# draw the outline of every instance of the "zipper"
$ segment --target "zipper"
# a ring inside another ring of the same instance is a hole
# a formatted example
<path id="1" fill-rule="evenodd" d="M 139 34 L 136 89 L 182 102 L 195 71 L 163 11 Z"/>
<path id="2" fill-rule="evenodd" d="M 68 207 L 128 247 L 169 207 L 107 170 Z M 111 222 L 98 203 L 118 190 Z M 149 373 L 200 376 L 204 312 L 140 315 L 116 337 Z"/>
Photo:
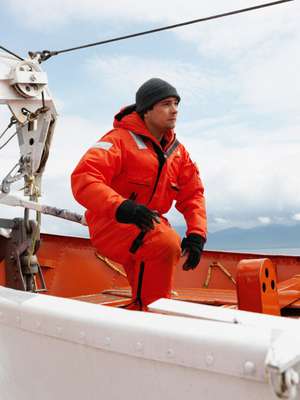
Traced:
<path id="1" fill-rule="evenodd" d="M 158 169 L 157 175 L 153 189 L 149 200 L 147 204 L 149 204 L 153 198 L 158 184 L 163 167 L 166 161 L 176 149 L 180 143 L 176 138 L 175 140 L 172 144 L 167 150 L 165 153 L 156 143 L 152 142 L 153 147 L 156 154 L 157 155 L 159 164 Z"/>

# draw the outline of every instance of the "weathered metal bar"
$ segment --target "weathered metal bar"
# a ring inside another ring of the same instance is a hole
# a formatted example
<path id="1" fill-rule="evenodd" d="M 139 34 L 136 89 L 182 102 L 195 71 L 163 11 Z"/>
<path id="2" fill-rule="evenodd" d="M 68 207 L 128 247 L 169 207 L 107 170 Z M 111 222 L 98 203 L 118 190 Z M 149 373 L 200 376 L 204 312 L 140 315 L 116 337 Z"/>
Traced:
<path id="1" fill-rule="evenodd" d="M 6 193 L 0 193 L 0 204 L 11 206 L 15 206 L 33 210 L 49 215 L 85 225 L 86 223 L 84 216 L 66 209 L 63 209 L 47 205 L 45 205 L 32 201 L 22 199 L 14 195 L 4 194 Z"/>

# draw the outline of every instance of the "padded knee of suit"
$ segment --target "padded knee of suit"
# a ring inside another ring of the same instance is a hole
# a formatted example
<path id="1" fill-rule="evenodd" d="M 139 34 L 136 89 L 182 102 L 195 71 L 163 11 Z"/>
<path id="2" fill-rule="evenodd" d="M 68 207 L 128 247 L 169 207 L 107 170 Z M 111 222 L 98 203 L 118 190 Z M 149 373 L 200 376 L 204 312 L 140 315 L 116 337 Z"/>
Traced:
<path id="1" fill-rule="evenodd" d="M 168 229 L 166 230 L 157 232 L 149 241 L 146 240 L 143 247 L 146 254 L 149 258 L 157 257 L 175 261 L 175 260 L 180 258 L 181 252 L 180 242 L 180 238 L 176 232 L 172 229 Z"/>

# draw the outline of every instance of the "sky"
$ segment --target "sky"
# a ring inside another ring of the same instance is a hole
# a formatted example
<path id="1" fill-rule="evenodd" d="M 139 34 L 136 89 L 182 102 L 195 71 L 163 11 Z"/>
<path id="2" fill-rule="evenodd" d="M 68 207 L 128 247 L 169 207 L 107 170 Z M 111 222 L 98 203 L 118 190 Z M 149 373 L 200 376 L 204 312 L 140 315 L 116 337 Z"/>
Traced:
<path id="1" fill-rule="evenodd" d="M 300 82 L 299 77 L 300 65 L 300 8 L 298 0 L 225 18 L 132 39 L 59 55 L 43 63 L 42 68 L 48 74 L 49 86 L 59 114 L 50 154 L 43 180 L 43 196 L 39 202 L 83 213 L 84 209 L 73 199 L 70 187 L 70 174 L 85 151 L 111 128 L 114 116 L 123 106 L 134 103 L 136 89 L 148 78 L 159 77 L 166 80 L 176 87 L 181 97 L 176 134 L 198 166 L 205 188 L 209 232 L 236 226 L 244 228 L 275 223 L 291 224 L 300 222 Z M 27 51 L 58 50 L 207 16 L 265 3 L 267 1 L 234 0 L 186 1 L 172 0 L 144 2 L 131 0 L 83 0 L 28 0 L 24 2 L 13 0 L 0 0 L 3 4 L 0 15 L 1 33 L 0 44 L 23 57 L 27 56 Z M 51 217 L 43 217 L 42 230 L 46 232 L 73 235 L 88 236 L 88 230 L 75 223 L 67 222 Z M 18 160 L 18 146 L 16 138 L 0 151 L 0 181 Z M 0 217 L 7 218 L 22 214 L 21 210 L 0 206 Z M 4 105 L 0 108 L 0 132 L 8 123 L 9 113 Z M 184 224 L 181 214 L 173 210 L 167 215 L 174 226 Z M 22 182 L 18 181 L 11 189 L 21 195 Z"/>

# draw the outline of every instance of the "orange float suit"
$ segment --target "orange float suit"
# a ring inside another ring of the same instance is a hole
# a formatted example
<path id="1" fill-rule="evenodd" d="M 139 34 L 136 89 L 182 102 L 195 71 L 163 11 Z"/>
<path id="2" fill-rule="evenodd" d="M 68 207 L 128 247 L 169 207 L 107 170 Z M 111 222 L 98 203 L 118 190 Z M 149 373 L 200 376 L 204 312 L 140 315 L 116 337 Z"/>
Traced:
<path id="1" fill-rule="evenodd" d="M 192 162 L 184 146 L 177 141 L 174 132 L 170 129 L 164 136 L 164 146 L 150 133 L 141 117 L 128 106 L 115 116 L 113 129 L 106 134 L 86 152 L 73 172 L 71 179 L 74 198 L 87 209 L 86 216 L 92 243 L 99 253 L 123 265 L 126 271 L 133 293 L 133 299 L 137 298 L 141 304 L 146 305 L 161 297 L 169 297 L 170 293 L 173 268 L 178 262 L 181 254 L 180 237 L 171 227 L 163 215 L 169 211 L 174 200 L 176 207 L 184 216 L 187 226 L 187 234 L 194 233 L 206 238 L 206 215 L 203 188 L 196 165 Z M 134 241 L 141 231 L 136 225 L 116 222 L 116 210 L 125 199 L 131 199 L 159 213 L 161 222 L 155 224 L 154 229 L 146 233 L 142 244 L 134 254 L 129 251 Z"/>

